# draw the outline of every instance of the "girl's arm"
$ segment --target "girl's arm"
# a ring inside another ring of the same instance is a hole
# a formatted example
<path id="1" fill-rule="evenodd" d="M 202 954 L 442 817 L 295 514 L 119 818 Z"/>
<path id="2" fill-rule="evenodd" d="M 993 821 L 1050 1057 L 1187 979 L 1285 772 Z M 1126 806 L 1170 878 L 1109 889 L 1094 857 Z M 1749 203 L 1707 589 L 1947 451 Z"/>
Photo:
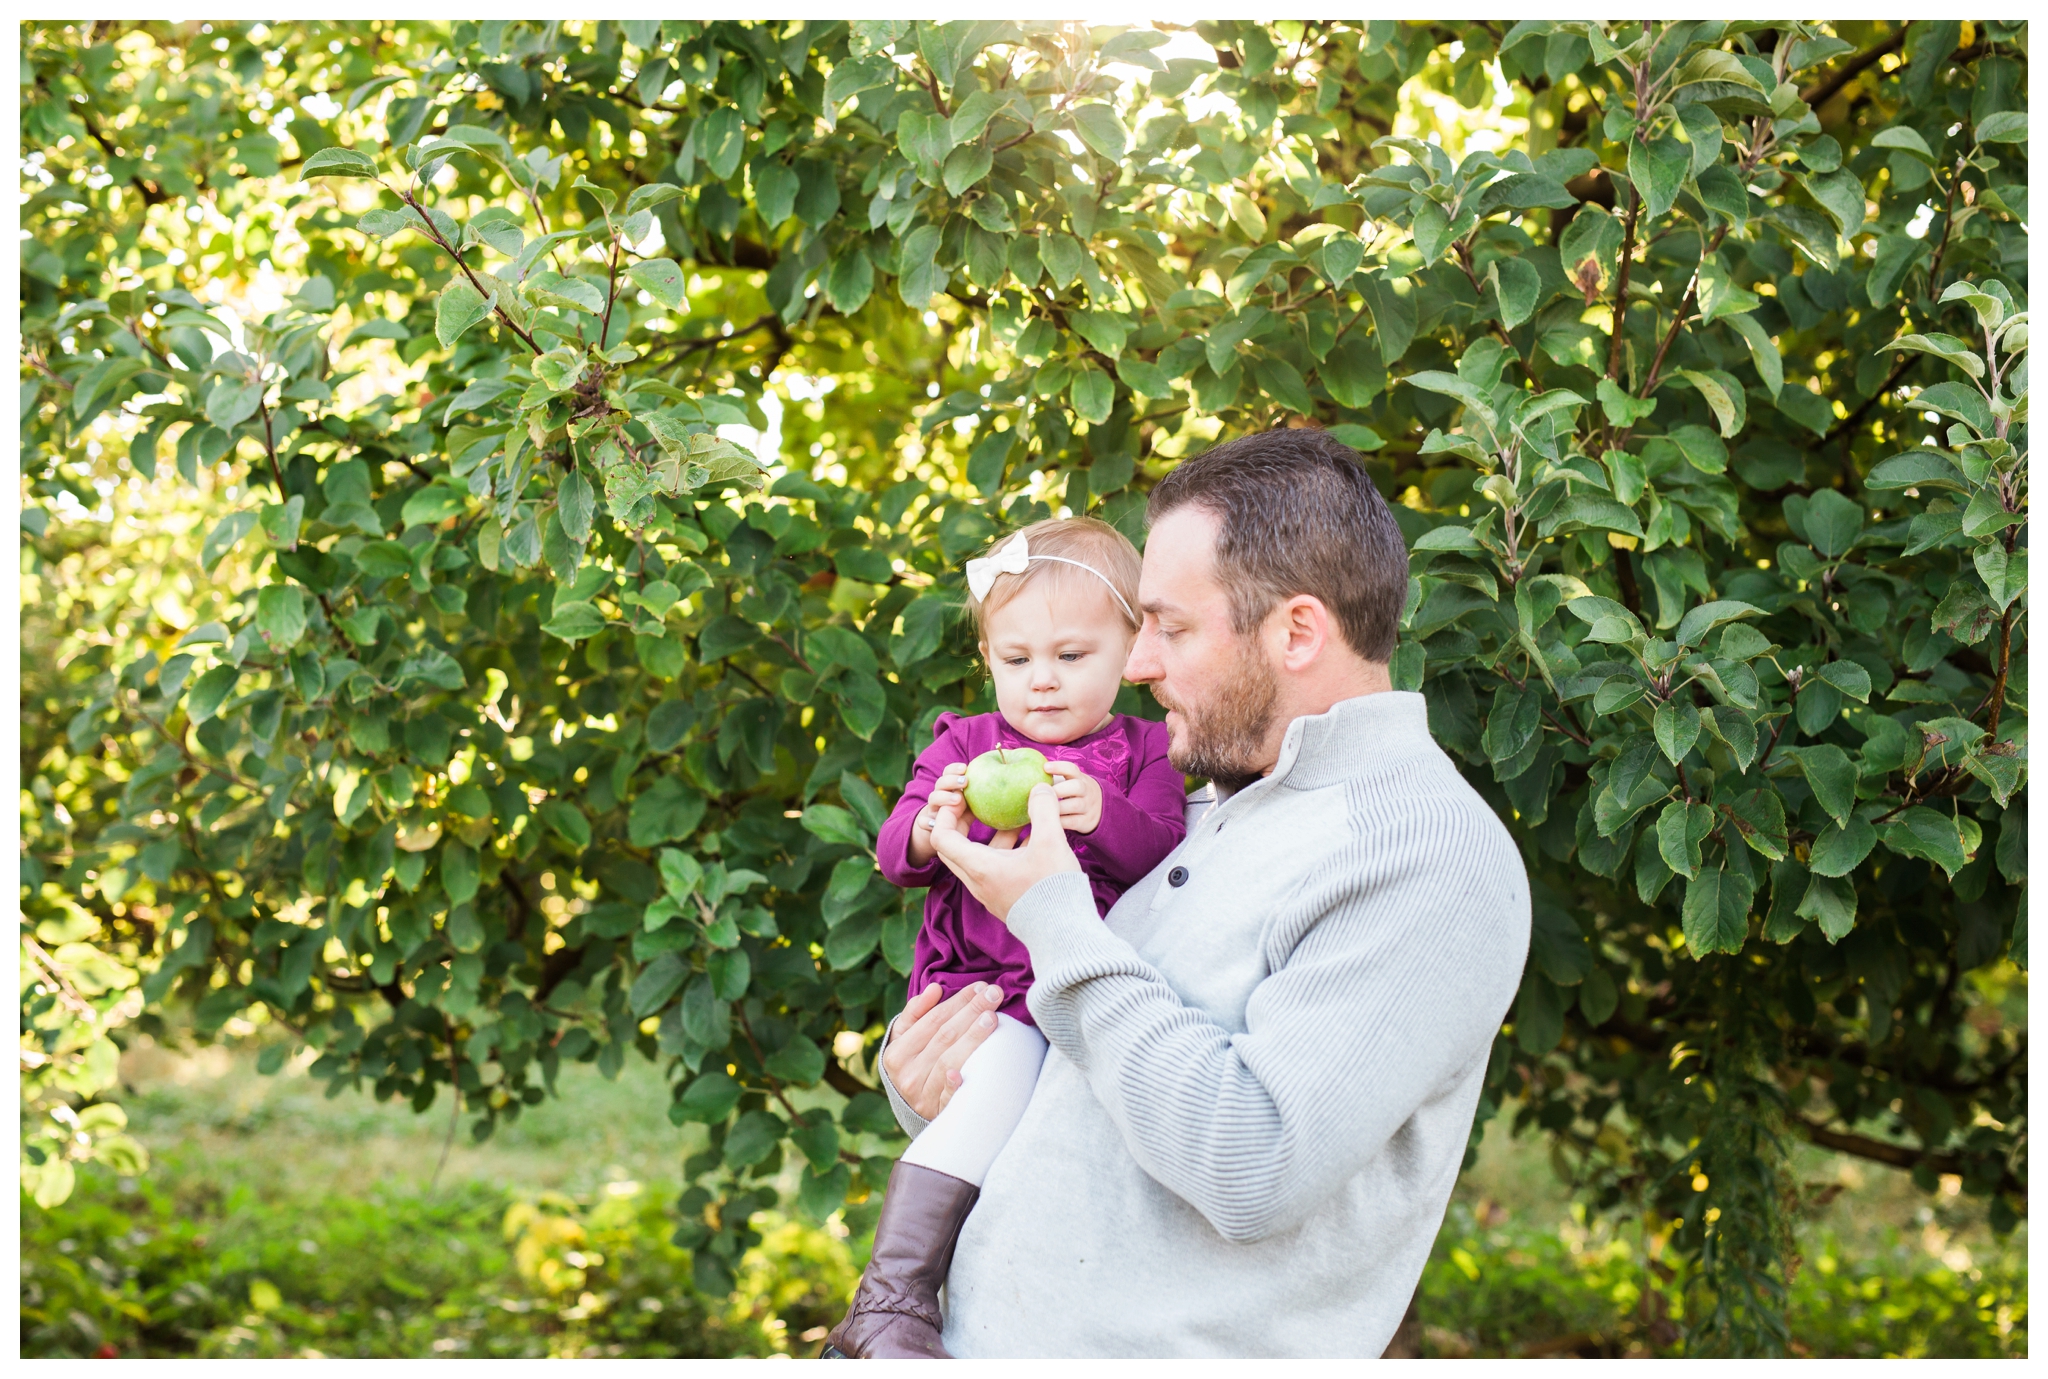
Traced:
<path id="1" fill-rule="evenodd" d="M 928 850 L 922 863 L 913 859 L 911 847 L 916 834 L 916 823 L 947 765 L 964 760 L 964 748 L 953 725 L 949 724 L 918 758 L 908 783 L 876 840 L 879 871 L 892 884 L 902 888 L 929 887 L 943 873 L 943 864 Z"/>
<path id="2" fill-rule="evenodd" d="M 1163 732 L 1140 734 L 1134 746 L 1138 754 L 1138 768 L 1129 794 L 1106 782 L 1101 782 L 1102 818 L 1094 832 L 1086 836 L 1093 859 L 1099 862 L 1106 877 L 1119 885 L 1130 886 L 1149 872 L 1185 838 L 1185 776 L 1166 759 L 1167 735 Z"/>

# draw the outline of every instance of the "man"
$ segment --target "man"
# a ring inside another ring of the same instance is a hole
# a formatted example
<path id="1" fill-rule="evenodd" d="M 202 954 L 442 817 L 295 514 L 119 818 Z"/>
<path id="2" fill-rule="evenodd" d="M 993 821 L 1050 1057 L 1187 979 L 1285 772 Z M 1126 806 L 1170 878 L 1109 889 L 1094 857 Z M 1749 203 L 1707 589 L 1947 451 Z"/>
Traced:
<path id="1" fill-rule="evenodd" d="M 1517 989 L 1530 933 L 1527 873 L 1505 829 L 1429 736 L 1422 696 L 1393 691 L 1387 669 L 1407 591 L 1406 552 L 1390 512 L 1351 450 L 1317 430 L 1278 430 L 1233 441 L 1182 464 L 1154 489 L 1141 586 L 1143 627 L 1125 672 L 1167 707 L 1174 764 L 1213 783 L 1218 797 L 1175 852 L 1099 920 L 1046 788 L 1033 791 L 1030 841 L 1010 851 L 977 845 L 942 823 L 934 842 L 945 863 L 1028 945 L 1037 979 L 1027 1003 L 1051 1047 L 1026 1116 L 988 1174 L 950 1265 L 943 1344 L 954 1356 L 1380 1355 L 1403 1317 L 1460 1168 L 1493 1037 Z M 946 1103 L 966 1056 L 993 1025 L 994 994 L 966 991 L 939 1005 L 920 995 L 896 1021 L 882 1060 L 899 1119 L 913 1135 Z"/>

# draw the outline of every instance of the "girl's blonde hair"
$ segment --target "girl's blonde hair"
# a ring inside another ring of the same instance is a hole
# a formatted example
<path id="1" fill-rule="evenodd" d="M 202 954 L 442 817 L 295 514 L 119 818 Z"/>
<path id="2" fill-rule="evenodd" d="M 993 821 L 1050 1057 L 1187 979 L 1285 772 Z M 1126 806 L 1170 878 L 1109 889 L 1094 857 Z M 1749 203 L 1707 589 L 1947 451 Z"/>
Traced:
<path id="1" fill-rule="evenodd" d="M 1116 610 L 1136 630 L 1131 613 L 1137 606 L 1141 556 L 1131 542 L 1113 526 L 1095 518 L 1045 519 L 1021 529 L 1031 554 L 1064 558 L 1060 560 L 1032 560 L 1022 574 L 998 574 L 985 599 L 978 599 L 968 590 L 967 603 L 976 621 L 977 639 L 986 642 L 988 617 L 1027 587 L 1044 586 L 1049 597 L 1077 596 L 1090 590 L 1116 607 L 1111 587 L 1126 605 Z M 983 554 L 987 557 L 1016 537 L 1011 532 L 996 540 Z M 1089 568 L 1083 570 L 1064 561 L 1074 561 Z"/>

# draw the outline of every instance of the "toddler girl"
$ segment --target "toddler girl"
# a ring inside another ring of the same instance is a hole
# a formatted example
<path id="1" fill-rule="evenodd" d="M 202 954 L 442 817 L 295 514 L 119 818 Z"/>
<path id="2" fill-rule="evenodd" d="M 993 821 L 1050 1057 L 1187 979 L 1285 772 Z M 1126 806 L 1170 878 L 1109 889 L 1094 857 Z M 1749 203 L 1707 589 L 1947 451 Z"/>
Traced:
<path id="1" fill-rule="evenodd" d="M 1027 949 L 938 861 L 930 837 L 944 810 L 963 811 L 966 764 L 991 749 L 1033 748 L 1047 757 L 1066 830 L 1102 913 L 1177 846 L 1184 835 L 1185 777 L 1168 762 L 1165 726 L 1111 711 L 1140 618 L 1136 611 L 1140 556 L 1128 540 L 1103 521 L 1080 518 L 1034 523 L 966 566 L 970 600 L 999 712 L 969 717 L 944 713 L 878 840 L 879 869 L 893 885 L 930 887 L 910 980 L 912 992 L 937 984 L 947 997 L 976 983 L 992 983 L 1001 994 L 997 1028 L 962 1066 L 958 1090 L 892 1171 L 871 1257 L 848 1315 L 829 1336 L 824 1355 L 854 1358 L 949 1358 L 940 1343 L 937 1293 L 947 1274 L 955 1239 L 991 1163 L 1021 1118 L 1046 1049 L 1025 1002 L 1033 975 Z M 970 816 L 970 838 L 986 843 L 996 831 Z"/>

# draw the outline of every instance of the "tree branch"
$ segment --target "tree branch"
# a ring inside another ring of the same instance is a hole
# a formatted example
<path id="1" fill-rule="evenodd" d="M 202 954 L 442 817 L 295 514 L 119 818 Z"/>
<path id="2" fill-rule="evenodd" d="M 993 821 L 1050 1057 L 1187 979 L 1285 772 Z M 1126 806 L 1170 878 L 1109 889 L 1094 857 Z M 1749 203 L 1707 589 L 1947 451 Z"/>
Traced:
<path id="1" fill-rule="evenodd" d="M 1814 86 L 1801 93 L 1801 98 L 1808 106 L 1816 109 L 1861 74 L 1888 54 L 1898 51 L 1905 43 L 1911 21 L 1905 21 L 1896 31 L 1880 44 L 1858 55 Z"/>
<path id="2" fill-rule="evenodd" d="M 1853 1133 L 1835 1130 L 1800 1116 L 1796 1121 L 1804 1136 L 1815 1145 L 1903 1170 L 1910 1171 L 1924 1167 L 1938 1174 L 1961 1176 L 1969 1166 L 1960 1155 L 1948 1152 L 1912 1148 Z M 2008 1170 L 2002 1173 L 1998 1190 L 2018 1195 L 2024 1205 L 2026 1187 Z"/>

